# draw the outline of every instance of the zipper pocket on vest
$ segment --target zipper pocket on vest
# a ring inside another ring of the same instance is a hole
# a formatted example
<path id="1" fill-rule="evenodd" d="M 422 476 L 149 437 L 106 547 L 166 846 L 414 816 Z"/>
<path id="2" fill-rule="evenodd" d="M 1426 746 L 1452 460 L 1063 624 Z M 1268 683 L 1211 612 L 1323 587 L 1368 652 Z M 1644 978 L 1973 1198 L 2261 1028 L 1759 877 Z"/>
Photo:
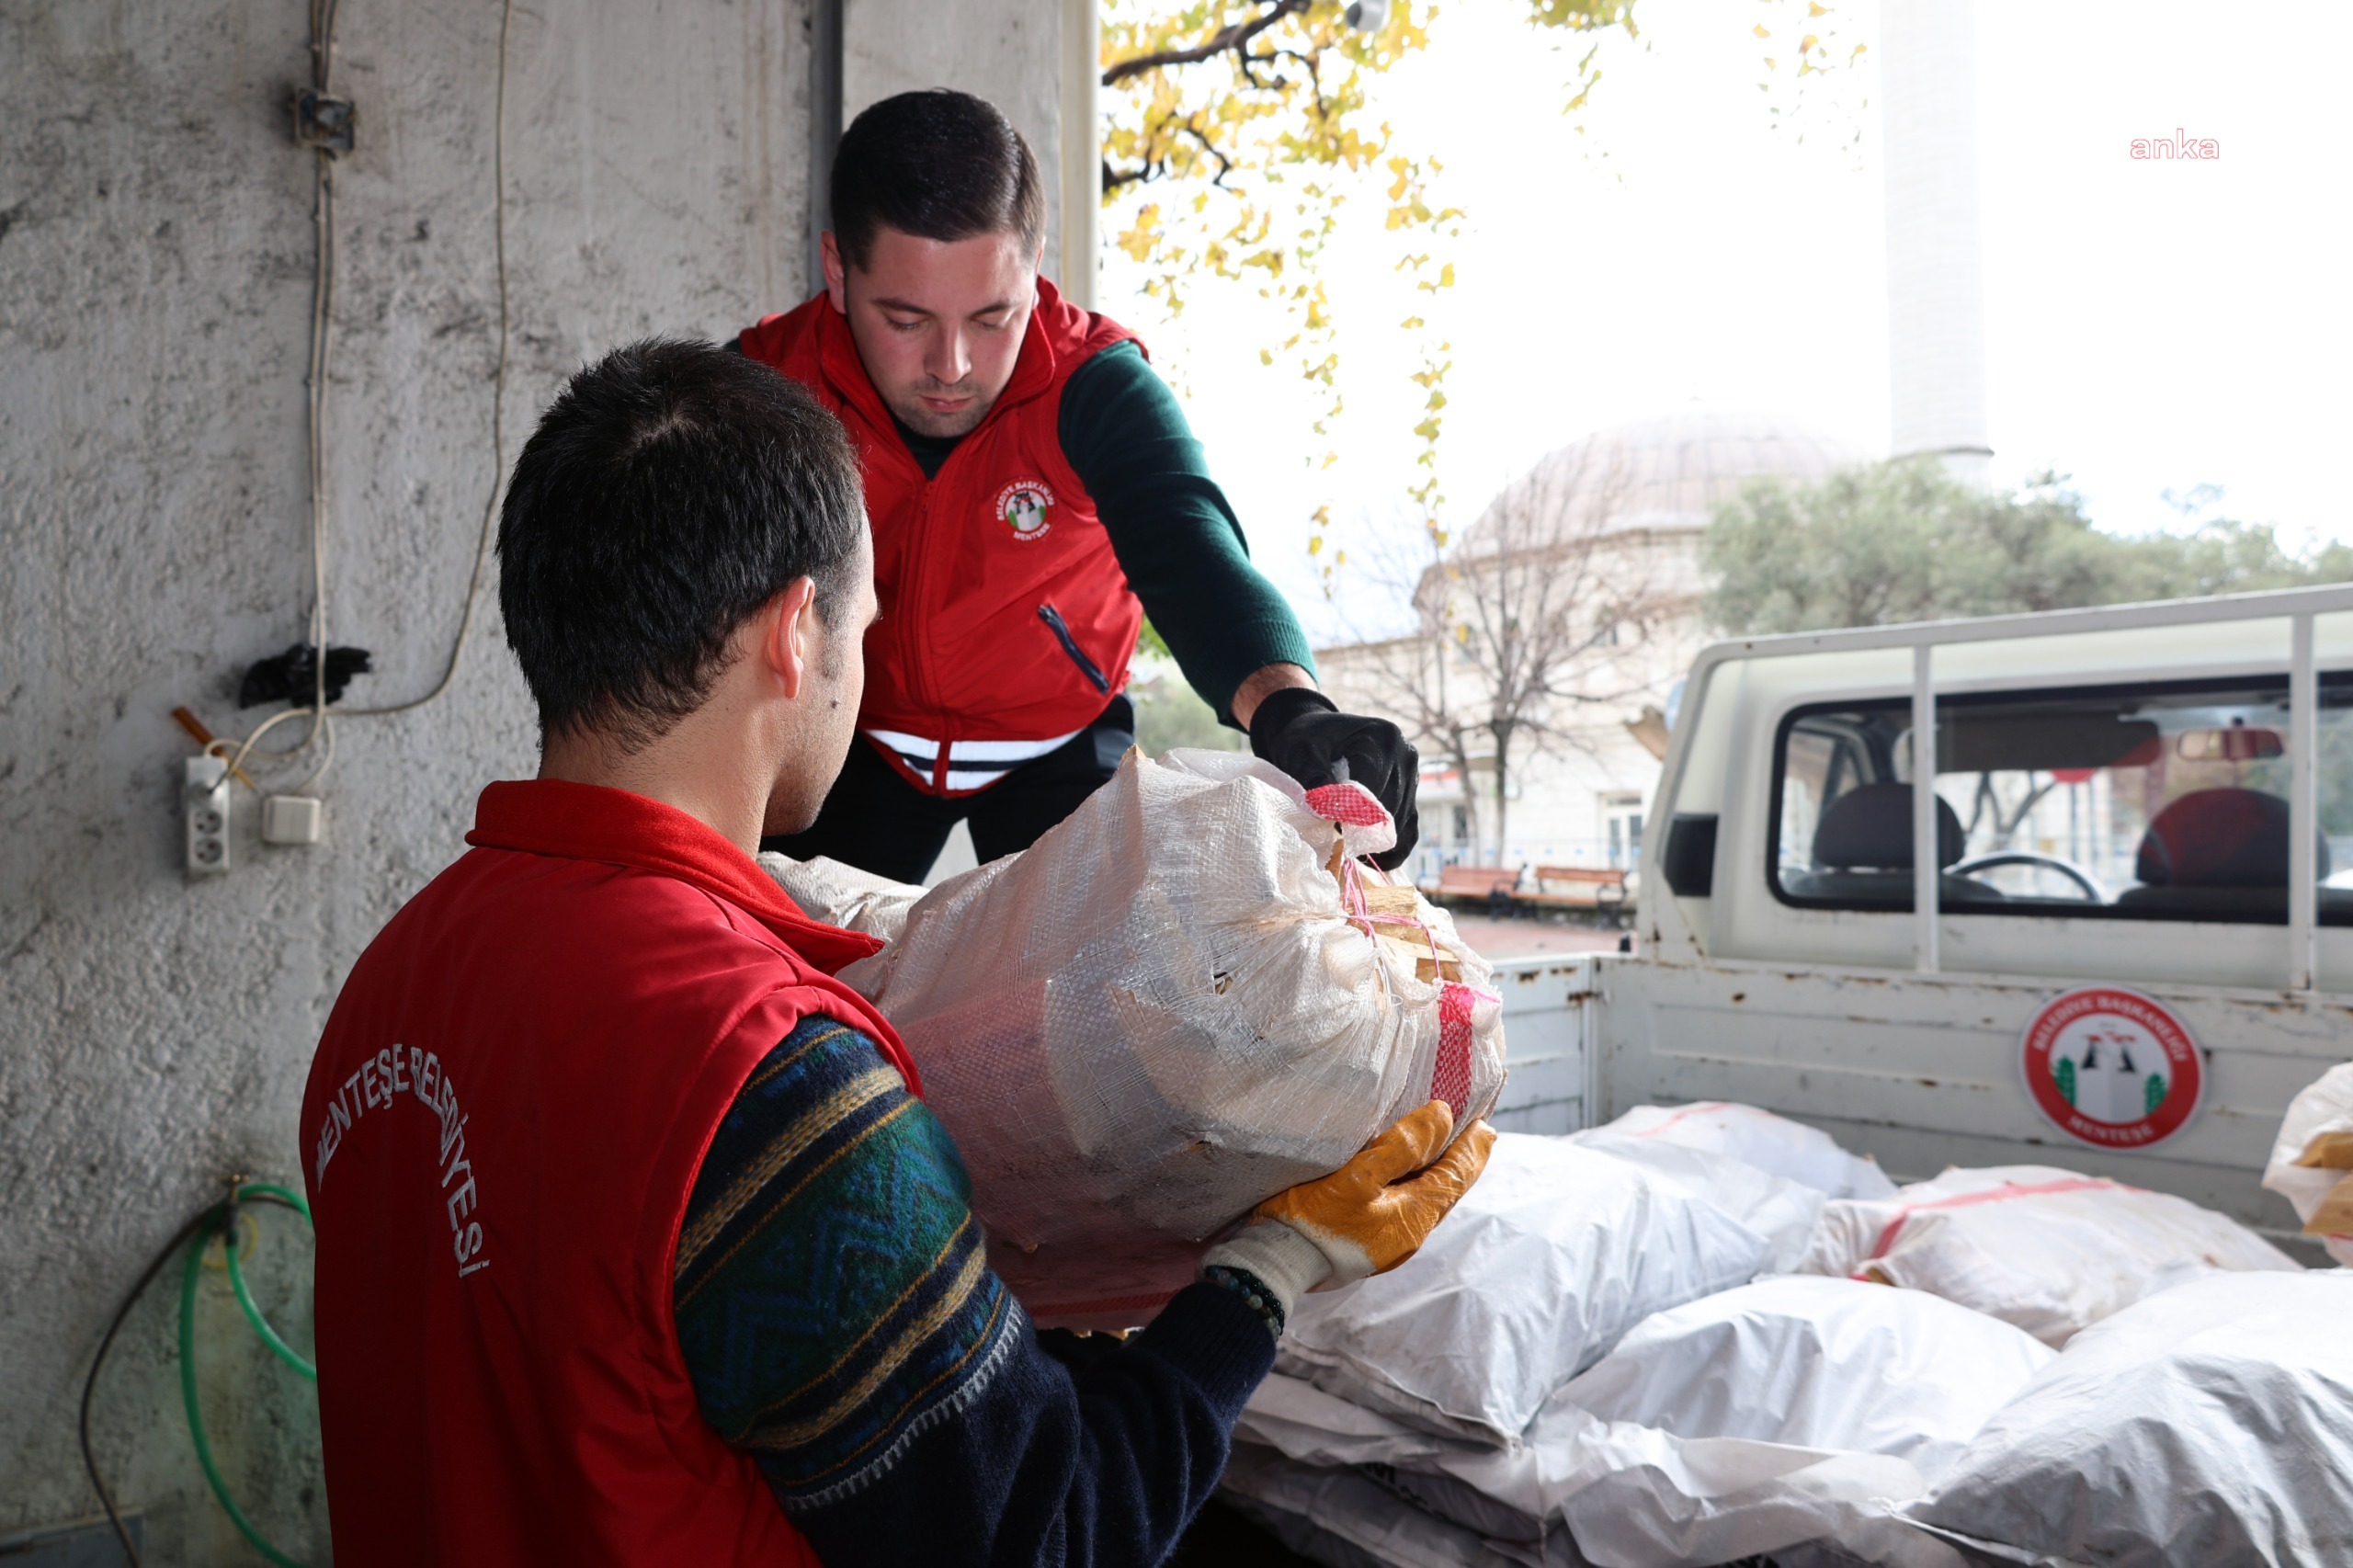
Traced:
<path id="1" fill-rule="evenodd" d="M 1064 651 L 1089 682 L 1101 693 L 1108 694 L 1109 690 L 1108 679 L 1098 665 L 1080 648 L 1063 618 L 1050 602 L 1038 607 L 1038 615 L 1052 632 Z"/>

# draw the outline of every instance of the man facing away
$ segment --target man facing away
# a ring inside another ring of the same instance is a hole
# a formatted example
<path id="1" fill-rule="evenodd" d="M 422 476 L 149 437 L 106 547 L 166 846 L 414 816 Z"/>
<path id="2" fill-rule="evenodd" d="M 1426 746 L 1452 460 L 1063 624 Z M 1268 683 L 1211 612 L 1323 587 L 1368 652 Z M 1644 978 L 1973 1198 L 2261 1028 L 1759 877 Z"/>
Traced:
<path id="1" fill-rule="evenodd" d="M 363 954 L 333 1009 L 305 1094 L 301 1133 L 316 1224 L 319 1394 L 335 1551 L 340 1564 L 1154 1563 L 1218 1480 L 1232 1427 L 1301 1291 L 1402 1262 L 1476 1176 L 1493 1133 L 1476 1126 L 1436 1161 L 1451 1128 L 1442 1102 L 1411 1114 L 1340 1172 L 1272 1199 L 1142 1334 L 1077 1373 L 1042 1353 L 1021 1308 L 989 1268 L 961 1163 L 891 1025 L 833 973 L 878 944 L 805 918 L 750 858 L 761 834 L 806 828 L 851 747 L 875 603 L 854 451 L 836 422 L 785 378 L 713 345 L 651 342 L 618 351 L 573 378 L 518 459 L 499 528 L 502 610 L 542 723 L 540 776 L 483 790 L 468 852 L 410 902 Z"/>
<path id="2" fill-rule="evenodd" d="M 738 349 L 801 381 L 844 421 L 863 461 L 883 618 L 866 640 L 870 676 L 856 747 L 812 829 L 766 846 L 802 858 L 824 854 L 904 881 L 921 881 L 960 818 L 983 861 L 1025 848 L 1106 780 L 1135 737 L 1127 672 L 1145 611 L 1199 695 L 1263 757 L 1312 789 L 1346 776 L 1371 790 L 1399 824 L 1399 843 L 1381 862 L 1402 865 L 1417 839 L 1415 751 L 1388 720 L 1343 714 L 1316 687 L 1307 642 L 1285 599 L 1252 565 L 1240 526 L 1176 403 L 1124 326 L 1070 304 L 1041 277 L 1044 200 L 1032 152 L 1000 111 L 971 95 L 934 89 L 887 98 L 863 111 L 844 133 L 831 175 L 832 229 L 823 239 L 824 291 L 741 333 Z"/>

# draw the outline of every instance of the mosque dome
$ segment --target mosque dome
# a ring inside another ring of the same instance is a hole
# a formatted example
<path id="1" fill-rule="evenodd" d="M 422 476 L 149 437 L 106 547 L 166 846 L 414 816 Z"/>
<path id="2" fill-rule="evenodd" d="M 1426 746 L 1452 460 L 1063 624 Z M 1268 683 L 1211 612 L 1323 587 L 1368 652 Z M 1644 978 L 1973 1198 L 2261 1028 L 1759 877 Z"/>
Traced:
<path id="1" fill-rule="evenodd" d="M 1801 484 L 1816 483 L 1836 470 L 1869 460 L 1862 449 L 1784 415 L 1697 407 L 1608 426 L 1555 449 L 1499 493 L 1467 535 L 1464 547 L 1475 556 L 1492 537 L 1501 516 L 1547 516 L 1546 533 L 1554 540 L 1643 530 L 1696 532 L 1705 527 L 1718 504 L 1735 498 L 1752 480 L 1779 478 Z"/>

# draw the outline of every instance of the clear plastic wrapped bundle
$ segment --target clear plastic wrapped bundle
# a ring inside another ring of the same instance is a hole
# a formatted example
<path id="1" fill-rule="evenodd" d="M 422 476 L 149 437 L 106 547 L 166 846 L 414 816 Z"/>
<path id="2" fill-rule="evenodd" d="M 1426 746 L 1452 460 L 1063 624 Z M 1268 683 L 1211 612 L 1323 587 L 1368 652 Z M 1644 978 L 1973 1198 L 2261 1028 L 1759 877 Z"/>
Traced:
<path id="1" fill-rule="evenodd" d="M 1486 966 L 1461 943 L 1447 915 L 1355 860 L 1392 846 L 1395 829 L 1369 791 L 1347 783 L 1309 793 L 1269 766 L 1234 754 L 1177 751 L 1157 763 L 1131 751 L 1114 778 L 1029 849 L 952 879 L 914 902 L 890 947 L 841 974 L 892 1020 L 917 1062 L 928 1102 L 958 1142 L 995 1266 L 1040 1324 L 1116 1328 L 1142 1322 L 1192 1278 L 1199 1253 L 1268 1195 L 1335 1170 L 1400 1116 L 1434 1097 L 1449 1101 L 1461 1128 L 1491 1109 L 1505 1078 L 1501 1013 Z"/>
<path id="2" fill-rule="evenodd" d="M 759 855 L 758 863 L 810 918 L 888 941 L 895 938 L 904 925 L 908 911 L 926 892 L 920 885 L 903 883 L 822 856 L 802 861 L 771 852 Z"/>

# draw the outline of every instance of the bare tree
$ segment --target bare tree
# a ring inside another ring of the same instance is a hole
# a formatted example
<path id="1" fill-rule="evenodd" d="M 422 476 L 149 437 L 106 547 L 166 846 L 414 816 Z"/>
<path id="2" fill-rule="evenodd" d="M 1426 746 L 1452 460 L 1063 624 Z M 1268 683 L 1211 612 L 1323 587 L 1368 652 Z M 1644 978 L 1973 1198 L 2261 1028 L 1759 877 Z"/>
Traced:
<path id="1" fill-rule="evenodd" d="M 1506 854 L 1512 771 L 1532 754 L 1587 746 L 1579 720 L 1600 706 L 1621 705 L 1648 688 L 1629 668 L 1679 603 L 1657 580 L 1654 551 L 1643 529 L 1626 527 L 1619 506 L 1634 482 L 1626 450 L 1613 443 L 1588 442 L 1557 454 L 1504 491 L 1460 542 L 1426 531 L 1414 548 L 1369 563 L 1369 574 L 1409 601 L 1417 626 L 1407 635 L 1361 646 L 1348 663 L 1367 699 L 1394 718 L 1425 750 L 1448 759 L 1463 780 L 1472 844 L 1483 845 L 1478 794 L 1471 787 L 1473 761 L 1492 763 L 1495 779 L 1493 839 L 1495 864 Z"/>

